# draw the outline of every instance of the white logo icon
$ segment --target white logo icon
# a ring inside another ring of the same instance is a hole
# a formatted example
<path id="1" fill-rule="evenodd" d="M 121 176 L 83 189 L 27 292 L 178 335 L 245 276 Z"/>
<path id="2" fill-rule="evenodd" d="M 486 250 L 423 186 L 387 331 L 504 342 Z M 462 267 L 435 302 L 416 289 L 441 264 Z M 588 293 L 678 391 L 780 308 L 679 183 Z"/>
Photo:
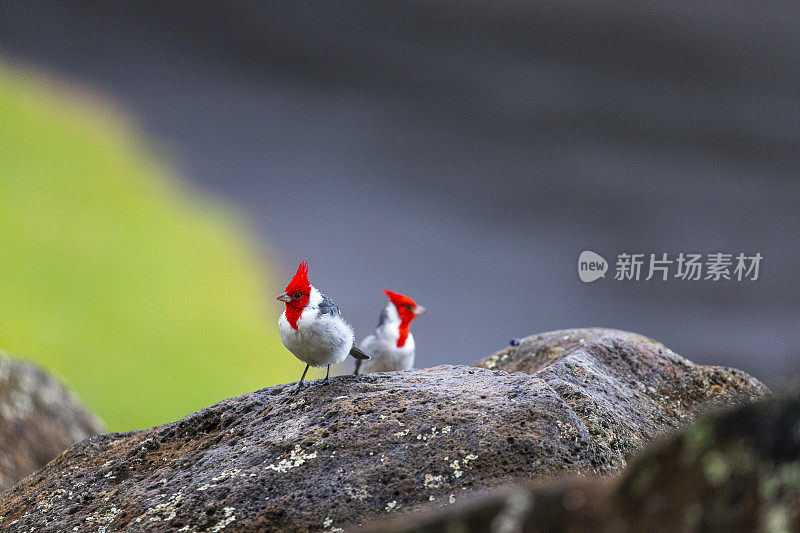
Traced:
<path id="1" fill-rule="evenodd" d="M 586 250 L 581 253 L 578 260 L 578 273 L 581 281 L 587 283 L 592 282 L 604 276 L 608 268 L 608 262 L 601 256 L 594 252 Z"/>

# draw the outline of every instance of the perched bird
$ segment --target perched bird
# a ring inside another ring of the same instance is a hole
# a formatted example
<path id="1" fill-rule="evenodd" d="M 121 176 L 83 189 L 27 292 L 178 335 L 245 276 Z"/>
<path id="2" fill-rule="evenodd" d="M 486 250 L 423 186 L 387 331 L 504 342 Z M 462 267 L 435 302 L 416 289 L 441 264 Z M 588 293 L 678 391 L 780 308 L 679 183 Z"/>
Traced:
<path id="1" fill-rule="evenodd" d="M 375 332 L 364 339 L 360 345 L 360 349 L 371 354 L 371 359 L 368 363 L 361 360 L 356 361 L 355 374 L 373 372 L 380 372 L 412 369 L 415 355 L 415 344 L 413 336 L 409 331 L 410 323 L 418 316 L 426 312 L 424 307 L 417 305 L 415 301 L 408 297 L 388 290 L 384 290 L 390 301 L 382 311 Z"/>
<path id="2" fill-rule="evenodd" d="M 277 321 L 282 342 L 290 352 L 307 365 L 304 371 L 295 393 L 301 389 L 309 366 L 322 367 L 327 365 L 327 374 L 324 382 L 328 382 L 331 364 L 341 363 L 349 354 L 359 360 L 369 360 L 369 355 L 354 346 L 354 333 L 352 328 L 342 317 L 339 309 L 333 301 L 310 284 L 308 277 L 308 267 L 306 262 L 301 262 L 295 275 L 281 295 L 276 298 L 285 303 L 285 310 Z"/>

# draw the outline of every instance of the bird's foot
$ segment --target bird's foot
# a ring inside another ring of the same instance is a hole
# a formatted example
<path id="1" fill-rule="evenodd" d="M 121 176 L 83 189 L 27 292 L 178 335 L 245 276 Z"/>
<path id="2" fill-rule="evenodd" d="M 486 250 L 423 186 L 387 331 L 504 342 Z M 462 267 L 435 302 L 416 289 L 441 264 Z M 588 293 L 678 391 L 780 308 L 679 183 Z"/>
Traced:
<path id="1" fill-rule="evenodd" d="M 291 393 L 292 396 L 296 395 L 300 392 L 303 387 L 303 383 L 302 382 L 298 384 L 298 385 Z"/>

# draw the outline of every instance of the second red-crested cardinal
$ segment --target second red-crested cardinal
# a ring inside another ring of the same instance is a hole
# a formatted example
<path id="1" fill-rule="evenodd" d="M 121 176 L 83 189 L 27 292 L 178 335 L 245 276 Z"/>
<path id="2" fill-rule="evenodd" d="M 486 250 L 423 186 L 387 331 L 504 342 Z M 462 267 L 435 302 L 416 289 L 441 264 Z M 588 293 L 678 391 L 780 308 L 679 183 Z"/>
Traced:
<path id="1" fill-rule="evenodd" d="M 304 371 L 295 393 L 301 389 L 309 366 L 322 367 L 327 365 L 327 374 L 324 382 L 328 382 L 331 365 L 341 363 L 349 354 L 359 360 L 369 360 L 370 356 L 354 346 L 354 333 L 352 328 L 342 317 L 339 309 L 333 301 L 309 283 L 307 262 L 302 262 L 295 275 L 287 286 L 285 292 L 276 298 L 285 303 L 285 310 L 278 319 L 279 330 L 282 342 L 292 354 L 307 365 Z"/>
<path id="2" fill-rule="evenodd" d="M 390 300 L 382 311 L 375 332 L 364 339 L 360 345 L 360 349 L 371 354 L 371 360 L 367 361 L 357 360 L 354 374 L 403 370 L 407 370 L 413 368 L 415 353 L 415 344 L 413 335 L 409 331 L 410 323 L 418 316 L 426 312 L 424 307 L 417 305 L 415 301 L 408 297 L 388 290 L 383 290 Z"/>

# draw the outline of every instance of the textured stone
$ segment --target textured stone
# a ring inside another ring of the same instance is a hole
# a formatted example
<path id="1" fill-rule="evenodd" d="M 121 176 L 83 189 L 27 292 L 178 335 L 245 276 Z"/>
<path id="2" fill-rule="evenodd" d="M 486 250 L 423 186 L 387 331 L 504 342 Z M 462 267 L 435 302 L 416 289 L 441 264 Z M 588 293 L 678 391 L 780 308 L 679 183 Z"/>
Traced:
<path id="1" fill-rule="evenodd" d="M 25 361 L 9 359 L 0 353 L 0 490 L 4 490 L 32 472 L 42 467 L 74 443 L 103 430 L 102 422 L 84 408 L 72 394 L 58 381 L 34 365 Z"/>
<path id="2" fill-rule="evenodd" d="M 565 479 L 547 485 L 540 483 L 506 486 L 451 507 L 399 518 L 391 524 L 382 523 L 371 528 L 377 533 L 424 532 L 447 532 L 520 531 L 609 532 L 742 531 L 787 532 L 800 530 L 800 387 L 791 394 L 707 416 L 681 433 L 645 448 L 618 479 Z"/>
<path id="3" fill-rule="evenodd" d="M 521 339 L 519 346 L 510 346 L 478 362 L 476 366 L 511 372 L 523 372 L 544 380 L 580 419 L 592 440 L 593 445 L 601 450 L 596 459 L 600 472 L 625 467 L 625 457 L 654 436 L 678 426 L 700 410 L 710 406 L 725 407 L 766 394 L 769 390 L 756 379 L 739 370 L 721 367 L 697 365 L 677 355 L 658 342 L 637 334 L 616 330 L 593 328 L 547 332 Z"/>
<path id="4" fill-rule="evenodd" d="M 296 396 L 290 394 L 295 385 L 280 385 L 217 403 L 179 421 L 143 431 L 94 437 L 79 444 L 7 493 L 0 505 L 1 524 L 67 531 L 87 526 L 136 531 L 334 530 L 430 505 L 450 505 L 477 491 L 515 479 L 570 473 L 595 475 L 615 472 L 625 466 L 627 454 L 710 405 L 743 402 L 767 393 L 766 387 L 740 371 L 694 365 L 656 343 L 624 332 L 594 330 L 572 348 L 563 343 L 578 331 L 549 333 L 547 338 L 562 339 L 541 351 L 544 363 L 531 375 L 497 369 L 541 342 L 528 337 L 515 350 L 494 354 L 496 369 L 456 366 L 335 378 L 328 384 L 313 383 Z"/>

